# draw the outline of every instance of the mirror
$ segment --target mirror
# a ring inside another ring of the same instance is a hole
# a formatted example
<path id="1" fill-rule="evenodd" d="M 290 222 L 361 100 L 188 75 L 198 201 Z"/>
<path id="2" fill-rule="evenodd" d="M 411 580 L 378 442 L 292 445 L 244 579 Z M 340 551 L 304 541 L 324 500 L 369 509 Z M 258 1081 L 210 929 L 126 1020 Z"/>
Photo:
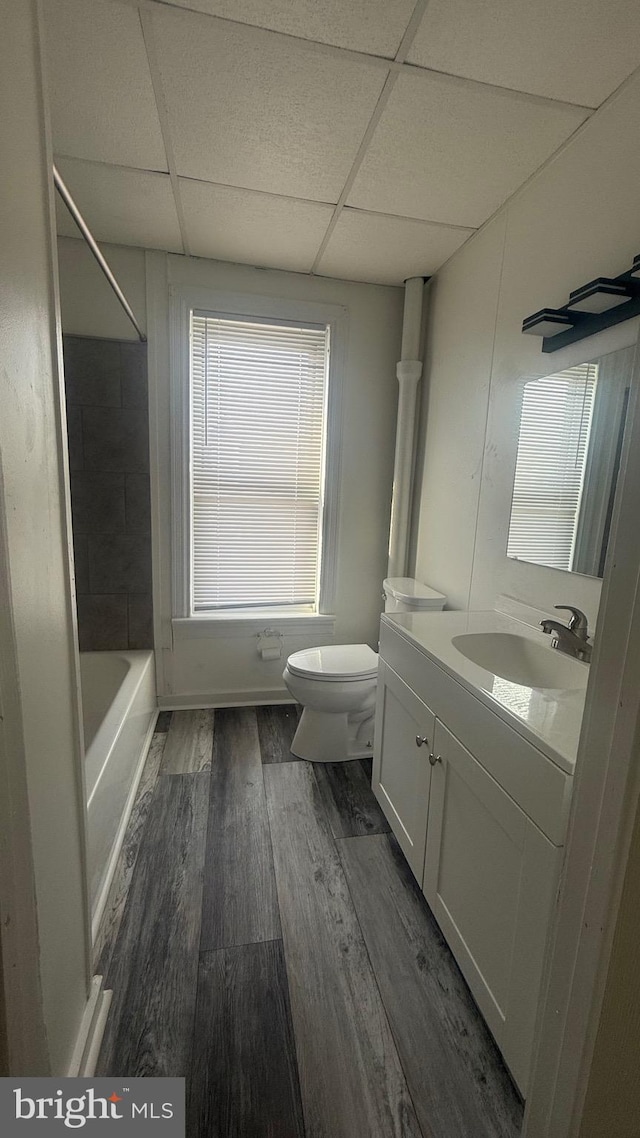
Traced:
<path id="1" fill-rule="evenodd" d="M 630 347 L 524 384 L 507 553 L 510 558 L 601 578 L 603 573 L 631 382 L 634 349 Z"/>

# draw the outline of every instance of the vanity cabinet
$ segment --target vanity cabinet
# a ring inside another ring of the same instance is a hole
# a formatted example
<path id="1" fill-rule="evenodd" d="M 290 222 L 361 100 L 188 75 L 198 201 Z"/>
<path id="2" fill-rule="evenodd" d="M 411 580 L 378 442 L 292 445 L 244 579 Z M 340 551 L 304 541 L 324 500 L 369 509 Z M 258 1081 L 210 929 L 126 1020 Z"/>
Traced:
<path id="1" fill-rule="evenodd" d="M 522 1091 L 526 1087 L 548 923 L 560 866 L 561 848 L 555 847 L 459 741 L 438 721 L 435 730 L 436 761 L 431 780 L 424 868 L 423 891 L 483 1015 Z"/>
<path id="2" fill-rule="evenodd" d="M 547 933 L 560 871 L 571 780 L 544 755 L 399 634 L 387 629 L 381 637 L 373 776 L 373 790 L 452 951 L 522 1093 L 526 1095 Z"/>
<path id="3" fill-rule="evenodd" d="M 416 694 L 396 673 L 381 662 L 379 668 L 375 736 L 379 741 L 375 791 L 415 877 L 421 882 L 424 864 L 431 771 L 429 756 L 433 755 L 435 723 L 435 716 Z"/>

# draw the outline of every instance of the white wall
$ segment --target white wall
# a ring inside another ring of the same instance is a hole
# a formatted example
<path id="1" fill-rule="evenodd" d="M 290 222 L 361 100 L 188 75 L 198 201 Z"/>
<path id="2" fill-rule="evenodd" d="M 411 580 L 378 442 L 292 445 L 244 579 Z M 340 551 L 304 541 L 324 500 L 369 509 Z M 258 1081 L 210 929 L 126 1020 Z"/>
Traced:
<path id="1" fill-rule="evenodd" d="M 383 579 L 386 573 L 397 392 L 395 367 L 399 354 L 403 298 L 403 289 L 354 283 L 172 255 L 148 253 L 149 278 L 160 276 L 161 288 L 150 288 L 148 299 L 150 399 L 157 412 L 157 430 L 153 429 L 152 452 L 156 454 L 154 509 L 154 596 L 159 669 L 159 694 L 164 703 L 203 702 L 201 696 L 245 693 L 248 701 L 256 691 L 286 697 L 281 677 L 285 657 L 295 650 L 328 641 L 326 629 L 286 638 L 282 661 L 263 662 L 257 655 L 255 636 L 174 641 L 171 624 L 171 474 L 168 351 L 168 290 L 172 284 L 342 306 L 348 309 L 347 355 L 344 379 L 342 424 L 343 448 L 339 495 L 340 502 L 335 641 L 377 643 Z M 78 241 L 59 238 L 63 331 L 81 335 L 112 336 L 130 335 L 107 309 L 99 270 Z M 136 314 L 143 313 L 139 289 L 145 273 L 143 250 L 103 247 Z"/>
<path id="2" fill-rule="evenodd" d="M 342 459 L 339 483 L 338 555 L 334 639 L 338 642 L 367 642 L 377 645 L 382 583 L 386 568 L 397 392 L 395 365 L 399 352 L 403 295 L 401 289 L 359 284 L 170 255 L 148 254 L 149 267 L 164 275 L 164 286 L 148 293 L 149 327 L 150 396 L 157 399 L 157 481 L 155 486 L 154 595 L 157 637 L 163 645 L 159 691 L 169 703 L 184 700 L 197 703 L 200 695 L 219 701 L 286 696 L 281 674 L 287 654 L 305 647 L 329 641 L 326 631 L 313 630 L 285 638 L 282 660 L 264 661 L 258 656 L 255 632 L 238 637 L 178 641 L 172 637 L 170 588 L 171 572 L 170 521 L 170 413 L 166 338 L 160 343 L 154 328 L 167 329 L 166 302 L 168 288 L 184 286 L 343 306 L 349 310 L 342 404 Z M 264 625 L 285 630 L 277 621 L 264 620 Z M 163 309 L 154 315 L 156 299 Z"/>
<path id="3" fill-rule="evenodd" d="M 49 153 L 42 94 L 35 2 L 16 3 L 2 2 L 2 35 L 0 39 L 0 148 L 3 170 L 0 216 L 0 382 L 1 387 L 0 464 L 0 793 L 2 948 L 12 1074 L 66 1074 L 88 993 L 89 929 L 84 863 L 84 815 L 74 616 L 72 599 L 64 415 L 59 374 Z"/>
<path id="4" fill-rule="evenodd" d="M 628 268 L 640 246 L 638 187 L 640 183 L 640 76 L 635 77 L 581 129 L 566 149 L 543 170 L 476 236 L 457 253 L 431 282 L 426 374 L 429 393 L 423 404 L 422 443 L 417 468 L 414 543 L 416 576 L 449 595 L 451 608 L 492 608 L 496 593 L 506 592 L 545 608 L 557 603 L 574 603 L 585 610 L 594 624 L 599 602 L 599 581 L 507 559 L 505 554 L 518 432 L 521 382 L 634 343 L 639 321 L 630 321 L 552 355 L 542 355 L 538 338 L 521 335 L 522 318 L 545 306 L 562 305 L 571 290 L 598 275 L 614 276 Z"/>
<path id="5" fill-rule="evenodd" d="M 63 331 L 67 334 L 125 340 L 138 340 L 137 332 L 121 307 L 84 240 L 58 237 L 58 257 L 61 286 L 61 310 Z M 146 330 L 146 298 L 144 252 L 140 249 L 121 246 L 105 246 L 104 250 L 107 260 L 127 298 L 142 329 Z"/>

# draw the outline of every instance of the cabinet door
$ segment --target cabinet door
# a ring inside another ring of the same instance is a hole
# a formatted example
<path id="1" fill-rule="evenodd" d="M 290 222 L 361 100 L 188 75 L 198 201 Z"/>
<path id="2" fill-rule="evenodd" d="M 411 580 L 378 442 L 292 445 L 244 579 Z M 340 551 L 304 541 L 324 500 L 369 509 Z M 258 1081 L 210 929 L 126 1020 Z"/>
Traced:
<path id="1" fill-rule="evenodd" d="M 429 709 L 392 669 L 380 661 L 379 667 L 372 786 L 378 800 L 418 881 L 422 884 L 431 774 L 429 757 L 433 750 L 435 717 Z"/>
<path id="2" fill-rule="evenodd" d="M 438 720 L 435 735 L 436 764 L 432 776 L 423 890 L 428 902 L 521 1091 L 526 1094 L 547 931 L 559 870 L 561 850 L 553 846 L 501 787 Z"/>

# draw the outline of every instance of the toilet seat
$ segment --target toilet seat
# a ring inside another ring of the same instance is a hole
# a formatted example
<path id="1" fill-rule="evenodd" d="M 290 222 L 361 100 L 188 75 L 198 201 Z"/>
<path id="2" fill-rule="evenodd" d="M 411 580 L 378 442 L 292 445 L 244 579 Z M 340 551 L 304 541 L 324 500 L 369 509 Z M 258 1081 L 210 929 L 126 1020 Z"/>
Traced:
<path id="1" fill-rule="evenodd" d="M 332 645 L 306 649 L 292 654 L 288 659 L 288 668 L 292 674 L 320 681 L 345 681 L 369 679 L 377 676 L 378 656 L 367 644 L 356 645 Z"/>

